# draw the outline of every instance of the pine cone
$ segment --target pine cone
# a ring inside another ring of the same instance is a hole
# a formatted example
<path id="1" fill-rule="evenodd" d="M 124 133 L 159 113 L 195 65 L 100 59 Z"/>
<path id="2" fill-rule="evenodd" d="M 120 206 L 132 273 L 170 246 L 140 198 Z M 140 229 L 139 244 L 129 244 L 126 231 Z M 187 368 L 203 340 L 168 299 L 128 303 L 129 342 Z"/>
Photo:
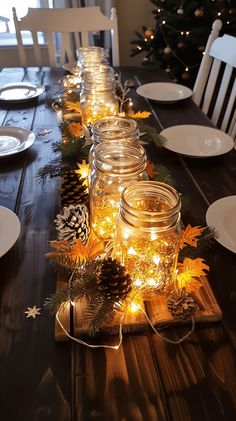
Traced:
<path id="1" fill-rule="evenodd" d="M 61 206 L 67 206 L 71 204 L 75 205 L 83 203 L 86 204 L 88 203 L 88 198 L 87 187 L 83 185 L 79 175 L 75 173 L 76 172 L 72 169 L 65 172 L 62 177 L 61 182 Z"/>
<path id="2" fill-rule="evenodd" d="M 63 208 L 63 213 L 57 215 L 54 221 L 58 232 L 58 240 L 67 240 L 69 244 L 73 244 L 78 237 L 84 244 L 87 240 L 90 232 L 88 210 L 86 205 L 77 204 L 76 206 L 72 205 Z"/>
<path id="3" fill-rule="evenodd" d="M 124 300 L 131 290 L 132 288 L 132 281 L 129 275 L 126 271 L 124 267 L 116 260 L 111 258 L 106 258 L 108 259 L 103 260 L 100 270 L 97 276 L 97 285 L 99 290 L 110 300 L 115 301 Z"/>
<path id="4" fill-rule="evenodd" d="M 183 289 L 172 290 L 169 295 L 167 299 L 167 305 L 168 309 L 174 318 L 175 317 L 184 319 L 194 314 L 197 308 L 197 305 L 191 293 L 188 293 L 185 288 L 181 288 Z"/>

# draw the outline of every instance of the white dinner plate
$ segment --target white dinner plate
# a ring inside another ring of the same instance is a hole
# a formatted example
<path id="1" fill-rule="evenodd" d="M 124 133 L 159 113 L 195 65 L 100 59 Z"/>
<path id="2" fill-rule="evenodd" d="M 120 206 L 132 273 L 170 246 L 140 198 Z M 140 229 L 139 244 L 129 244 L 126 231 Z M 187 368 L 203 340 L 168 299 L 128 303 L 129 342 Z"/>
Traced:
<path id="1" fill-rule="evenodd" d="M 29 101 L 37 97 L 42 94 L 45 90 L 44 86 L 39 86 L 39 87 L 29 83 L 24 82 L 21 82 L 17 83 L 10 83 L 3 85 L 5 86 L 0 87 L 0 99 L 1 101 L 12 102 L 22 102 Z"/>
<path id="2" fill-rule="evenodd" d="M 236 195 L 232 196 L 224 197 L 218 200 L 211 204 L 206 213 L 206 221 L 208 226 L 215 228 L 217 235 L 216 240 L 222 245 L 236 254 L 236 218 L 235 220 L 236 212 Z"/>
<path id="3" fill-rule="evenodd" d="M 221 155 L 230 151 L 234 146 L 234 141 L 229 135 L 217 129 L 205 126 L 195 125 L 180 125 L 167 128 L 160 133 L 167 140 L 163 143 L 165 148 L 174 152 L 191 157 L 203 158 Z"/>
<path id="4" fill-rule="evenodd" d="M 15 154 L 23 151 L 27 149 L 34 143 L 35 139 L 35 134 L 28 130 L 23 128 L 11 126 L 0 126 L 0 158 Z"/>
<path id="5" fill-rule="evenodd" d="M 185 86 L 178 84 L 174 83 L 158 82 L 153 82 L 155 83 L 150 83 L 139 86 L 136 91 L 140 95 L 153 101 L 164 103 L 172 103 L 188 98 L 192 96 L 192 90 Z"/>
<path id="6" fill-rule="evenodd" d="M 20 233 L 20 222 L 16 214 L 14 213 L 9 209 L 2 206 L 0 206 L 0 257 L 1 257 L 8 251 L 9 251 L 16 241 Z"/>
<path id="7" fill-rule="evenodd" d="M 73 74 L 75 73 L 75 69 L 77 66 L 77 61 L 71 61 L 73 62 L 69 62 L 62 65 L 64 66 L 62 66 L 64 70 L 68 71 L 69 73 Z"/>

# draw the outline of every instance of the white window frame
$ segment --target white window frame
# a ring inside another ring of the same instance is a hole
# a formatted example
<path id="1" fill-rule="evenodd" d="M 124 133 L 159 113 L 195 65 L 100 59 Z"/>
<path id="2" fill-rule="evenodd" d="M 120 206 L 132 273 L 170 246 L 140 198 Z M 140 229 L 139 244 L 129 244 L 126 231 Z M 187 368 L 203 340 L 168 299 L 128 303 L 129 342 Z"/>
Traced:
<path id="1" fill-rule="evenodd" d="M 17 42 L 16 38 L 15 33 L 12 32 L 8 33 L 1 33 L 0 31 L 0 47 L 10 48 L 14 46 L 14 47 L 17 46 Z M 22 33 L 22 36 L 24 44 L 29 46 L 33 45 L 33 42 L 30 34 L 28 33 Z M 53 5 L 53 0 L 38 0 L 40 5 L 40 7 L 52 7 Z M 43 35 L 43 33 L 41 37 L 39 34 L 39 44 L 41 45 L 45 45 L 45 39 Z"/>

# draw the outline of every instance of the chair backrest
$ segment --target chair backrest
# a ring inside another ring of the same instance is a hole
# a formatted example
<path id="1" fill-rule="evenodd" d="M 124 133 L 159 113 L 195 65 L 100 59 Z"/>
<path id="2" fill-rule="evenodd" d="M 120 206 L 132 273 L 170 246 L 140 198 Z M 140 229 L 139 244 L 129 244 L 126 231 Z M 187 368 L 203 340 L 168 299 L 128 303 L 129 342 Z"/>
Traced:
<path id="1" fill-rule="evenodd" d="M 214 124 L 223 131 L 227 133 L 234 139 L 236 138 L 236 37 L 231 36 L 226 34 L 219 38 L 219 33 L 222 27 L 222 21 L 216 20 L 213 24 L 211 33 L 207 43 L 204 56 L 201 63 L 193 90 L 193 99 L 196 104 L 199 105 L 203 112 L 210 117 Z"/>
<path id="2" fill-rule="evenodd" d="M 44 33 L 48 49 L 49 61 L 50 66 L 55 67 L 57 64 L 55 45 L 55 33 L 61 33 L 62 47 L 60 53 L 59 64 L 64 64 L 66 55 L 68 61 L 75 60 L 74 50 L 80 46 L 84 47 L 89 46 L 89 34 L 98 31 L 110 30 L 111 35 L 112 66 L 119 66 L 119 52 L 118 29 L 118 25 L 116 9 L 112 7 L 111 14 L 111 19 L 103 15 L 99 7 L 82 7 L 80 8 L 58 8 L 54 9 L 44 8 L 29 8 L 27 15 L 20 19 L 18 19 L 15 8 L 12 8 L 18 46 L 19 55 L 22 68 L 27 66 L 26 56 L 21 31 L 30 31 L 32 35 L 34 52 L 37 66 L 43 66 L 44 64 L 38 39 L 38 32 Z M 74 48 L 72 46 L 71 37 L 71 33 L 75 33 L 77 42 Z"/>

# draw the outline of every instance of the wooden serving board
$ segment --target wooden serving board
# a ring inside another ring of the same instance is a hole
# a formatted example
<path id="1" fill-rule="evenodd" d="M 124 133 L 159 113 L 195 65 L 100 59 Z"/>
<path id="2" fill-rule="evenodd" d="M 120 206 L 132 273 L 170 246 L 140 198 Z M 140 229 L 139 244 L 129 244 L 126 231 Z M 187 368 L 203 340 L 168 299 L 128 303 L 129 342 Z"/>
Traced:
<path id="1" fill-rule="evenodd" d="M 196 323 L 202 323 L 218 321 L 222 319 L 222 313 L 206 277 L 202 277 L 200 287 L 196 289 L 196 281 L 194 281 L 192 291 L 194 298 L 198 305 L 198 309 L 194 316 Z M 152 323 L 157 329 L 166 328 L 175 325 L 191 323 L 191 318 L 183 320 L 173 317 L 169 311 L 166 304 L 166 294 L 153 294 L 153 298 L 139 304 L 146 309 L 146 312 Z M 82 315 L 87 306 L 86 300 L 81 300 L 72 307 L 69 306 L 61 307 L 59 315 L 61 323 L 70 335 L 77 337 L 86 334 L 87 328 L 86 322 L 82 322 Z M 122 322 L 122 332 L 125 333 L 142 331 L 150 327 L 145 314 L 140 310 L 135 313 L 127 312 Z M 117 314 L 111 323 L 102 327 L 100 334 L 118 334 L 120 329 L 121 313 L 117 312 Z M 58 341 L 64 341 L 69 339 L 68 337 L 56 320 L 55 327 L 55 339 Z M 65 282 L 58 278 L 57 289 L 65 287 Z"/>

